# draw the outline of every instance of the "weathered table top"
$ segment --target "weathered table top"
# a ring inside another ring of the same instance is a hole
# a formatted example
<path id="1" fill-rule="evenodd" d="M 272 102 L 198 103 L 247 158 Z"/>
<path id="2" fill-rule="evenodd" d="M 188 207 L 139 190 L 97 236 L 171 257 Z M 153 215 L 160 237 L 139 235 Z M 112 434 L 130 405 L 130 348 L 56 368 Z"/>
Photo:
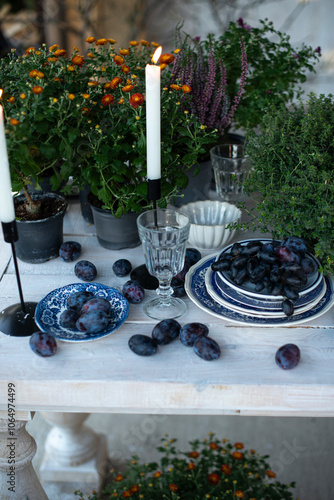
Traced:
<path id="1" fill-rule="evenodd" d="M 14 383 L 16 388 L 16 410 L 83 412 L 201 414 L 233 414 L 291 416 L 334 416 L 334 307 L 319 318 L 299 326 L 273 328 L 238 325 L 209 314 L 199 308 L 186 296 L 188 311 L 179 321 L 183 325 L 197 320 L 209 326 L 210 334 L 219 344 L 223 353 L 218 361 L 208 362 L 197 357 L 191 348 L 186 348 L 178 340 L 160 348 L 158 353 L 150 358 L 137 356 L 128 348 L 128 340 L 135 332 L 150 335 L 156 321 L 145 316 L 141 305 L 130 304 L 129 317 L 123 326 L 113 334 L 91 342 L 74 343 L 58 341 L 58 353 L 52 358 L 41 358 L 30 350 L 28 337 L 14 338 L 0 333 L 0 410 L 7 410 L 8 382 Z M 129 258 L 134 268 L 144 262 L 141 246 L 131 250 L 111 251 L 100 246 L 94 234 L 94 226 L 90 226 L 82 219 L 78 200 L 69 205 L 64 224 L 64 241 L 75 239 L 82 244 L 81 258 L 94 262 L 98 271 L 97 281 L 108 286 L 121 287 L 127 278 L 116 277 L 112 270 L 113 262 L 122 257 Z M 80 282 L 74 274 L 74 263 L 65 263 L 59 257 L 43 264 L 29 264 L 18 261 L 25 301 L 38 301 L 53 289 L 72 283 Z M 16 280 L 12 262 L 10 245 L 0 241 L 0 305 L 4 308 L 19 301 Z M 286 343 L 296 343 L 301 351 L 301 362 L 294 370 L 284 371 L 277 366 L 274 359 L 277 348 Z M 147 292 L 146 297 L 150 298 L 156 292 Z M 242 233 L 236 239 L 245 239 L 246 235 Z"/>

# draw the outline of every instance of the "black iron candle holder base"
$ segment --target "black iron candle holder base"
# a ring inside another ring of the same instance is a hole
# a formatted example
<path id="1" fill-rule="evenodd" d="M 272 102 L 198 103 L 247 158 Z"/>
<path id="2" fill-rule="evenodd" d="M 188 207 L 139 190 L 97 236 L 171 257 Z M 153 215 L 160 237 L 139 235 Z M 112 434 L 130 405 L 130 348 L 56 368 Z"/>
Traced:
<path id="1" fill-rule="evenodd" d="M 34 320 L 34 315 L 37 304 L 36 302 L 24 302 L 25 311 L 23 311 L 21 303 L 11 305 L 0 312 L 0 331 L 7 335 L 17 337 L 23 337 L 32 335 L 35 332 L 39 330 Z"/>
<path id="2" fill-rule="evenodd" d="M 148 200 L 153 201 L 155 202 L 161 198 L 161 179 L 155 179 L 153 180 L 149 179 L 148 182 Z"/>

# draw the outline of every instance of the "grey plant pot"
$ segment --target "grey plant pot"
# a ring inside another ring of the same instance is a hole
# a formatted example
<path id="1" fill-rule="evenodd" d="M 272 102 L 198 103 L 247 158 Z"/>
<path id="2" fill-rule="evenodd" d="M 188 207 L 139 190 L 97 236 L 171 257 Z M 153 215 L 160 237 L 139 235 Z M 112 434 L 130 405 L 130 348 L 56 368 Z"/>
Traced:
<path id="1" fill-rule="evenodd" d="M 55 193 L 32 194 L 33 199 L 40 199 L 45 196 L 49 198 L 60 199 L 64 202 L 65 206 L 63 210 L 56 214 L 47 218 L 34 221 L 21 221 L 17 220 L 18 239 L 15 243 L 15 248 L 17 256 L 20 260 L 31 263 L 42 263 L 51 259 L 59 256 L 59 248 L 63 242 L 63 221 L 67 206 L 65 198 Z M 24 196 L 21 195 L 15 198 L 19 202 L 24 200 Z"/>
<path id="2" fill-rule="evenodd" d="M 139 237 L 136 221 L 139 214 L 131 212 L 120 217 L 121 218 L 116 218 L 111 211 L 95 207 L 91 205 L 97 237 L 99 244 L 105 248 L 114 250 L 118 250 L 126 248 L 133 248 L 141 244 Z"/>

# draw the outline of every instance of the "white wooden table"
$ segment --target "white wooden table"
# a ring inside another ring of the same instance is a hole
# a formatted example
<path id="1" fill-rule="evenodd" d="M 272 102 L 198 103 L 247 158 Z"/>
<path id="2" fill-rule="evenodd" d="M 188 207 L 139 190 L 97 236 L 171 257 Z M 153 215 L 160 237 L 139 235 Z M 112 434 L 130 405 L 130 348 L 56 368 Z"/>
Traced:
<path id="1" fill-rule="evenodd" d="M 178 340 L 162 348 L 152 357 L 138 357 L 128 348 L 128 339 L 135 333 L 150 335 L 156 322 L 143 314 L 141 305 L 130 304 L 129 317 L 123 326 L 113 334 L 92 342 L 73 343 L 58 341 L 58 353 L 52 358 L 40 358 L 29 349 L 29 337 L 15 338 L 0 333 L 0 430 L 2 437 L 0 444 L 0 499 L 15 499 L 6 482 L 12 470 L 8 461 L 9 451 L 8 388 L 10 383 L 15 385 L 15 417 L 17 440 L 11 444 L 16 458 L 14 480 L 17 490 L 35 494 L 37 499 L 46 497 L 31 467 L 31 460 L 35 452 L 34 441 L 25 430 L 24 423 L 31 418 L 31 412 L 40 411 L 55 425 L 47 439 L 46 447 L 48 454 L 45 464 L 45 479 L 57 479 L 57 472 L 63 466 L 62 477 L 71 466 L 83 464 L 84 476 L 88 474 L 84 466 L 99 453 L 101 462 L 105 457 L 103 438 L 82 425 L 89 412 L 216 415 L 230 414 L 280 416 L 334 416 L 334 307 L 319 318 L 299 326 L 274 328 L 241 326 L 211 315 L 201 310 L 186 297 L 188 311 L 179 321 L 181 325 L 197 320 L 209 326 L 210 334 L 221 345 L 222 355 L 218 361 L 207 362 L 197 357 L 191 348 L 186 348 Z M 113 262 L 122 257 L 129 258 L 134 268 L 144 262 L 141 247 L 116 252 L 101 248 L 94 234 L 94 226 L 90 226 L 82 219 L 78 202 L 74 201 L 69 205 L 64 224 L 64 241 L 75 240 L 82 244 L 81 258 L 93 262 L 99 271 L 96 281 L 119 289 L 127 279 L 116 277 L 112 270 Z M 43 264 L 36 265 L 19 262 L 24 297 L 26 301 L 38 301 L 53 289 L 79 281 L 74 274 L 74 263 L 65 263 L 58 258 Z M 19 301 L 17 287 L 9 244 L 0 241 L 0 304 L 2 309 Z M 274 357 L 278 347 L 290 342 L 298 345 L 301 351 L 301 361 L 297 368 L 286 372 L 277 367 Z M 147 291 L 145 301 L 156 293 Z M 237 239 L 244 239 L 249 235 L 241 234 Z M 51 465 L 56 459 L 58 467 Z"/>

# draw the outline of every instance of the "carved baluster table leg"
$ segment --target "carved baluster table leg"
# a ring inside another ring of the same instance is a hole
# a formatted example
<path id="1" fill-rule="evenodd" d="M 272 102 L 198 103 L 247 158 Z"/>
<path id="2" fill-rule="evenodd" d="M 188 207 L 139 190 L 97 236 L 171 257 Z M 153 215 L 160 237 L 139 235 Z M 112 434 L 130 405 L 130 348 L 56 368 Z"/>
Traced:
<path id="1" fill-rule="evenodd" d="M 31 412 L 17 412 L 14 419 L 8 420 L 8 416 L 5 411 L 0 411 L 0 496 L 1 500 L 14 500 L 28 498 L 42 500 L 49 500 L 34 470 L 31 462 L 36 452 L 37 447 L 34 438 L 27 432 L 25 427 L 26 423 L 32 419 L 33 415 Z"/>
<path id="2" fill-rule="evenodd" d="M 84 424 L 84 422 L 90 414 L 84 413 L 41 412 L 46 421 L 53 426 L 46 439 L 45 446 L 45 452 L 40 470 L 40 476 L 43 481 L 52 481 L 67 482 L 91 485 L 92 489 L 100 491 L 103 486 L 106 475 L 108 462 L 107 461 L 106 440 L 104 435 L 95 433 L 92 429 Z"/>

